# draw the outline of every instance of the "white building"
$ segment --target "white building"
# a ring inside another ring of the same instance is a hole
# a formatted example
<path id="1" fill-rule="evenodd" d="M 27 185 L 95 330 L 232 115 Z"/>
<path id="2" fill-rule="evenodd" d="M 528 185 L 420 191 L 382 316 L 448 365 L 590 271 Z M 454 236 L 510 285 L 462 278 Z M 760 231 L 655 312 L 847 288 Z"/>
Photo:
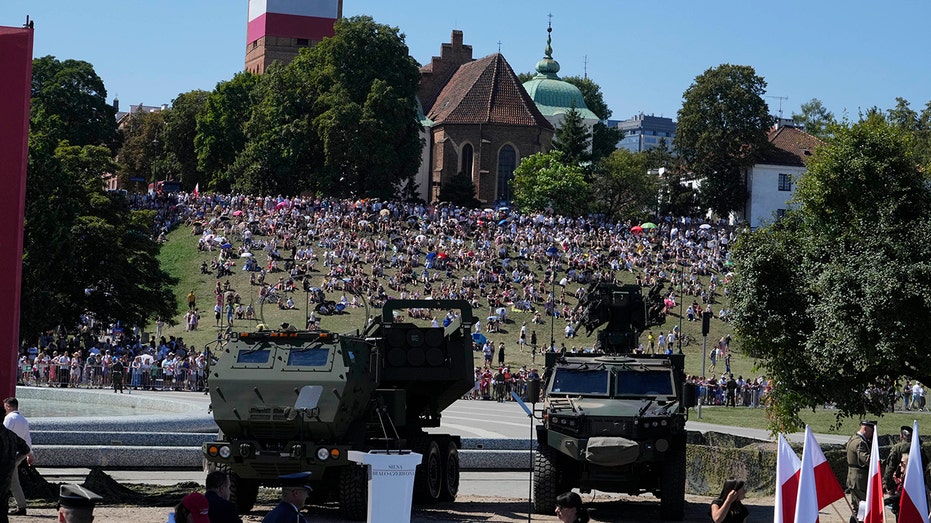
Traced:
<path id="1" fill-rule="evenodd" d="M 806 161 L 822 143 L 819 139 L 795 127 L 787 126 L 780 126 L 769 132 L 768 138 L 773 148 L 765 153 L 763 159 L 748 170 L 745 175 L 748 197 L 743 217 L 751 227 L 755 228 L 773 221 L 784 214 L 789 205 L 789 201 L 794 195 L 795 183 L 807 170 Z"/>

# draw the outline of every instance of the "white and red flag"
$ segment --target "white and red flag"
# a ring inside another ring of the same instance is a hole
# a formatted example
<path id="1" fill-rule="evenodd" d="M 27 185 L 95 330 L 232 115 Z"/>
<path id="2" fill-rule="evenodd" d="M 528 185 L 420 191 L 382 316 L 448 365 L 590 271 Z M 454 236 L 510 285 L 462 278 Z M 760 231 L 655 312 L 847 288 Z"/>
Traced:
<path id="1" fill-rule="evenodd" d="M 197 183 L 193 191 L 193 195 L 195 199 L 199 198 L 199 183 Z"/>
<path id="2" fill-rule="evenodd" d="M 774 523 L 793 523 L 795 517 L 801 462 L 797 455 L 787 442 L 781 433 L 778 437 L 778 447 L 776 477 L 776 486 L 774 516 Z"/>
<path id="3" fill-rule="evenodd" d="M 866 494 L 866 510 L 863 523 L 884 523 L 884 518 L 885 514 L 883 501 L 882 475 L 881 471 L 877 431 L 874 429 L 873 434 L 867 487 Z"/>
<path id="4" fill-rule="evenodd" d="M 810 427 L 806 426 L 806 437 L 800 466 L 794 523 L 817 523 L 819 519 L 819 503 L 817 491 L 818 487 L 816 480 L 813 455 L 817 448 L 817 453 L 821 453 L 820 448 L 810 432 Z"/>
<path id="5" fill-rule="evenodd" d="M 898 523 L 929 523 L 928 514 L 928 508 L 924 478 L 922 468 L 922 463 L 918 433 L 917 419 L 914 423 L 910 449 L 902 490 L 898 518 Z"/>
<path id="6" fill-rule="evenodd" d="M 811 451 L 817 494 L 818 506 L 819 510 L 824 508 L 845 497 L 844 490 L 841 486 L 829 463 L 826 459 L 819 444 L 811 431 L 809 426 L 806 426 L 806 432 L 805 453 Z"/>

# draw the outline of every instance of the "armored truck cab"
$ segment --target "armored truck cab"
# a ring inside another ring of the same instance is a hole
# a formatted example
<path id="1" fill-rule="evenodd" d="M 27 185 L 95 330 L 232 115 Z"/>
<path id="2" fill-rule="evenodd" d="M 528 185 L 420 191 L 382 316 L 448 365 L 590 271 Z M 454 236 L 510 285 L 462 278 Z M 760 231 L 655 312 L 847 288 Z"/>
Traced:
<path id="1" fill-rule="evenodd" d="M 344 516 L 363 520 L 367 508 L 366 475 L 364 469 L 348 460 L 348 450 L 411 449 L 424 455 L 415 477 L 415 501 L 455 500 L 459 487 L 459 437 L 425 433 L 424 428 L 440 426 L 441 412 L 473 386 L 470 328 L 474 321 L 468 302 L 448 300 L 390 300 L 378 317 L 360 333 L 339 335 L 328 331 L 279 330 L 232 333 L 218 350 L 216 363 L 210 368 L 208 382 L 213 414 L 221 433 L 217 439 L 202 446 L 207 467 L 230 471 L 234 501 L 242 512 L 252 510 L 259 485 L 275 486 L 279 475 L 310 470 L 317 497 L 333 488 Z M 409 307 L 449 311 L 449 326 L 434 328 L 396 321 L 395 312 Z"/>

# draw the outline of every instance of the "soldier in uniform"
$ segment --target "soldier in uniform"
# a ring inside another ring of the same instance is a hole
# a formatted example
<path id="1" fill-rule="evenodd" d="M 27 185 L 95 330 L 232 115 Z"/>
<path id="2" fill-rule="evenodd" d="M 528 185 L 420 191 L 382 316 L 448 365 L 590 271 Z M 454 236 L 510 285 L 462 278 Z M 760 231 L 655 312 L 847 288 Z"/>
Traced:
<path id="1" fill-rule="evenodd" d="M 846 484 L 847 490 L 850 494 L 853 513 L 852 521 L 856 519 L 860 502 L 866 498 L 869 464 L 873 434 L 876 426 L 877 421 L 861 421 L 859 430 L 847 443 L 846 450 L 848 470 Z"/>
<path id="2" fill-rule="evenodd" d="M 97 501 L 102 498 L 98 495 L 78 485 L 70 484 L 62 484 L 60 488 L 60 492 L 58 514 L 58 523 L 90 523 L 94 520 L 93 510 Z"/>
<path id="3" fill-rule="evenodd" d="M 908 454 L 910 449 L 912 433 L 912 427 L 908 426 L 900 426 L 900 441 L 891 447 L 889 454 L 884 464 L 883 473 L 883 484 L 884 488 L 887 493 L 894 493 L 896 489 L 896 484 L 894 478 L 894 473 L 898 469 L 902 454 Z M 922 464 L 926 463 L 924 452 L 922 452 Z M 924 465 L 921 469 L 924 470 Z"/>

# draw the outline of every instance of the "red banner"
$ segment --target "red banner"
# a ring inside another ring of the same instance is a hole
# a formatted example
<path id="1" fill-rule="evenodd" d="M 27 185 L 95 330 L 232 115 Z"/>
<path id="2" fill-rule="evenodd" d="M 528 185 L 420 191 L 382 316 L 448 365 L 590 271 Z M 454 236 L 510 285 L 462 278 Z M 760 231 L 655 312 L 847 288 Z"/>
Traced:
<path id="1" fill-rule="evenodd" d="M 4 397 L 14 396 L 17 377 L 24 217 L 26 182 L 27 148 L 31 83 L 32 79 L 33 29 L 0 27 L 0 90 L 3 94 L 0 98 L 0 183 L 3 188 L 0 192 L 0 394 Z"/>

